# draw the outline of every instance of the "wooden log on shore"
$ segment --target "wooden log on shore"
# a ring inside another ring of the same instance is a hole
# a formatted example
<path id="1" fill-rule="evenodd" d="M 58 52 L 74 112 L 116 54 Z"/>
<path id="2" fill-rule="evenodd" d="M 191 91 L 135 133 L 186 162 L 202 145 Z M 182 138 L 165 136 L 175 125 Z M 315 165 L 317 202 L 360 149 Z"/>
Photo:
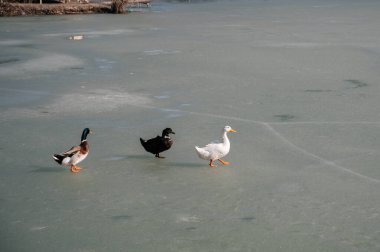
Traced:
<path id="1" fill-rule="evenodd" d="M 115 14 L 119 14 L 124 13 L 124 0 L 112 0 L 111 7 L 111 12 Z"/>

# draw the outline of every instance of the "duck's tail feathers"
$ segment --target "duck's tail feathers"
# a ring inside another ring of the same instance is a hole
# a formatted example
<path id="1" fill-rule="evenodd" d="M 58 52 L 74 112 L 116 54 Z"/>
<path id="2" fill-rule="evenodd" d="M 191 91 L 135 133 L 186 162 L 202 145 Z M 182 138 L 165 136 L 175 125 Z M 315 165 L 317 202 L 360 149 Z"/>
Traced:
<path id="1" fill-rule="evenodd" d="M 197 146 L 195 146 L 196 151 L 199 157 L 199 158 L 203 159 L 207 159 L 208 155 L 209 157 L 209 152 L 205 150 L 204 149 Z"/>
<path id="2" fill-rule="evenodd" d="M 59 154 L 55 154 L 52 156 L 55 161 L 59 164 L 62 165 L 63 159 L 66 157 L 64 156 Z"/>
<path id="3" fill-rule="evenodd" d="M 140 142 L 141 144 L 144 148 L 146 151 L 146 141 L 144 139 L 140 138 Z"/>

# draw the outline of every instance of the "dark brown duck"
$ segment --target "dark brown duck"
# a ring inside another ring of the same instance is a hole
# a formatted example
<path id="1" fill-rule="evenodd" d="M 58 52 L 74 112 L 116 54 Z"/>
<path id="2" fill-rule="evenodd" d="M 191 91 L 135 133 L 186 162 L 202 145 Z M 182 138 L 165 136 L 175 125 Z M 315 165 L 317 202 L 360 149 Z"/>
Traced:
<path id="1" fill-rule="evenodd" d="M 150 153 L 155 154 L 155 157 L 160 158 L 165 158 L 158 154 L 169 149 L 170 149 L 174 141 L 170 138 L 169 134 L 175 134 L 175 132 L 173 132 L 171 128 L 166 128 L 162 131 L 162 135 L 148 140 L 143 140 L 145 139 L 140 138 L 140 141 L 145 150 Z"/>

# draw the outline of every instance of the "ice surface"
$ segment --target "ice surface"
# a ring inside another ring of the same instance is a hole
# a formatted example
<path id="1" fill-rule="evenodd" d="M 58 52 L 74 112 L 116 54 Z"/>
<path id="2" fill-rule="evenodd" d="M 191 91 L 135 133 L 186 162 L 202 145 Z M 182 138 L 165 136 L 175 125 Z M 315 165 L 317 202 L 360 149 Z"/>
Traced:
<path id="1" fill-rule="evenodd" d="M 41 91 L 39 91 L 20 89 L 0 88 L 0 106 L 5 106 L 7 107 L 11 105 L 15 106 L 20 104 L 31 103 L 34 101 L 42 99 L 42 97 L 50 95 L 48 93 Z"/>
<path id="2" fill-rule="evenodd" d="M 368 0 L 358 1 L 289 0 L 283 1 L 227 1 L 155 2 L 150 12 L 121 15 L 97 15 L 48 17 L 2 18 L 0 48 L 0 160 L 0 251 L 281 251 L 343 251 L 380 251 L 380 214 L 379 73 L 380 37 L 378 32 L 380 3 Z M 194 147 L 218 136 L 223 125 L 230 125 L 239 132 L 229 135 L 232 149 L 226 159 L 231 165 L 210 169 L 205 161 L 197 157 Z M 90 154 L 80 165 L 83 169 L 77 174 L 71 174 L 69 170 L 56 164 L 50 156 L 79 143 L 83 127 L 90 127 L 95 133 L 89 136 Z M 139 145 L 139 137 L 156 136 L 167 126 L 175 131 L 173 148 L 163 153 L 166 159 L 156 159 Z M 74 34 L 83 34 L 86 39 L 76 43 L 66 38 Z"/>
<path id="3" fill-rule="evenodd" d="M 144 55 L 145 54 L 149 56 L 152 56 L 166 54 L 174 54 L 179 53 L 181 52 L 177 50 L 169 51 L 164 50 L 160 49 L 156 49 L 154 50 L 148 50 L 144 51 Z"/>
<path id="4" fill-rule="evenodd" d="M 64 68 L 82 66 L 84 62 L 80 59 L 69 55 L 50 54 L 39 58 L 27 60 L 24 62 L 14 63 L 8 66 L 2 66 L 0 69 L 0 76 L 5 76 L 9 75 L 14 76 L 21 76 L 24 78 L 29 78 L 27 75 L 42 72 L 46 72 L 57 71 Z"/>
<path id="5" fill-rule="evenodd" d="M 90 38 L 96 38 L 102 36 L 106 36 L 119 35 L 132 32 L 135 30 L 131 29 L 117 29 L 113 30 L 109 29 L 110 30 L 91 31 L 82 30 L 78 30 L 74 33 L 80 33 L 80 34 Z M 73 34 L 69 32 L 66 32 L 62 33 L 51 33 L 45 34 L 45 36 L 52 37 L 66 37 L 70 35 L 72 35 Z"/>

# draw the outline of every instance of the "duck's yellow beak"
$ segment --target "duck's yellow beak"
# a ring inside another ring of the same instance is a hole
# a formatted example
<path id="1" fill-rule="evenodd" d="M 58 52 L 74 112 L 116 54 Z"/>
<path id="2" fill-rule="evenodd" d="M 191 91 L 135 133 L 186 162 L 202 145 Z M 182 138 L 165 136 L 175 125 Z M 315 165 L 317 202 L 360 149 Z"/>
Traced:
<path id="1" fill-rule="evenodd" d="M 237 132 L 237 131 L 231 128 L 229 131 L 230 132 Z"/>

